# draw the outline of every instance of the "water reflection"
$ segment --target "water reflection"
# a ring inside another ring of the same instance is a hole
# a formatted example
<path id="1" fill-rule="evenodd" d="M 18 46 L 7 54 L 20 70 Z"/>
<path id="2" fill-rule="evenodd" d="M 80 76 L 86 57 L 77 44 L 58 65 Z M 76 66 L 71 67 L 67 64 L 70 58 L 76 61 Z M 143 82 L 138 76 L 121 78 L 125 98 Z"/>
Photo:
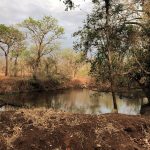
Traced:
<path id="1" fill-rule="evenodd" d="M 68 90 L 56 93 L 52 92 L 42 92 L 26 93 L 22 94 L 8 95 L 2 96 L 0 97 L 10 102 L 16 104 L 23 105 L 31 108 L 34 107 L 41 107 L 52 108 L 58 110 L 62 110 L 64 111 L 78 113 L 91 114 L 110 113 L 113 109 L 113 105 L 111 93 L 97 93 L 93 91 L 86 89 L 71 89 L 73 90 Z M 136 98 L 133 99 L 121 98 L 117 95 L 117 99 L 118 109 L 119 113 L 136 115 L 140 113 L 141 106 L 141 102 L 140 99 Z"/>

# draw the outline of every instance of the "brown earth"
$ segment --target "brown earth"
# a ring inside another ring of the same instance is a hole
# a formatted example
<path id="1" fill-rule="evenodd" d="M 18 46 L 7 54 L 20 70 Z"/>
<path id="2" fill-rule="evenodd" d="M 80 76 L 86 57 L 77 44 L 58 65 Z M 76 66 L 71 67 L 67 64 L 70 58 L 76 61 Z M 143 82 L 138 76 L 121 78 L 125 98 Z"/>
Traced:
<path id="1" fill-rule="evenodd" d="M 27 78 L 4 78 L 6 79 L 1 79 L 0 82 L 0 94 L 10 93 L 17 92 L 26 92 L 30 91 L 45 90 L 49 89 L 53 90 L 53 89 L 57 88 L 58 84 L 51 80 L 35 80 Z"/>
<path id="2" fill-rule="evenodd" d="M 64 80 L 62 78 L 62 81 L 57 80 L 53 79 L 39 79 L 35 80 L 30 78 L 10 77 L 5 78 L 0 77 L 0 94 L 13 93 L 23 92 L 40 91 L 58 90 L 62 89 L 75 88 L 81 88 L 86 87 L 83 85 L 87 85 L 89 83 L 89 79 L 82 79 Z"/>
<path id="3" fill-rule="evenodd" d="M 42 109 L 34 109 L 33 110 L 21 109 L 16 111 L 0 112 L 0 150 L 63 150 L 150 150 L 150 118 L 142 116 L 130 116 L 118 114 L 92 115 L 73 114 L 61 112 L 56 112 L 52 110 Z"/>

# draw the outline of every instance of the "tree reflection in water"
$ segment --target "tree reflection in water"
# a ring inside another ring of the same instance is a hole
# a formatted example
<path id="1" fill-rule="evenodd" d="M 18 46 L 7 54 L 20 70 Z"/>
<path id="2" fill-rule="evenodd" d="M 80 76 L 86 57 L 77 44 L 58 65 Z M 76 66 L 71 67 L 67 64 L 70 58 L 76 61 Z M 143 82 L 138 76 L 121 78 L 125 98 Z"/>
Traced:
<path id="1" fill-rule="evenodd" d="M 57 92 L 41 92 L 25 93 L 21 94 L 5 95 L 1 97 L 6 99 L 10 102 L 17 103 L 27 106 L 30 108 L 35 107 L 39 107 L 52 108 L 58 110 L 62 110 L 64 111 L 77 113 L 92 114 L 111 113 L 113 109 L 113 106 L 112 97 L 110 93 L 103 93 L 105 92 L 97 93 L 97 92 L 86 89 L 73 89 L 69 90 L 61 91 Z M 139 98 L 124 98 L 126 97 L 120 98 L 118 95 L 117 97 L 118 111 L 119 113 L 135 115 L 140 113 L 141 106 L 141 102 Z"/>

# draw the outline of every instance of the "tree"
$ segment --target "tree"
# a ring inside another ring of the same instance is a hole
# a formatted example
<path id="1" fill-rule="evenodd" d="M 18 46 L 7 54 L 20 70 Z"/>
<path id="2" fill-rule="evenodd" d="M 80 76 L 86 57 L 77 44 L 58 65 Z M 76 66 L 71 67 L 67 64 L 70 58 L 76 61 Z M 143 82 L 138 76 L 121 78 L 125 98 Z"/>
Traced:
<path id="1" fill-rule="evenodd" d="M 9 68 L 8 58 L 11 51 L 16 51 L 16 49 L 18 46 L 19 45 L 24 41 L 24 37 L 22 33 L 20 31 L 15 28 L 11 26 L 7 26 L 2 24 L 0 24 L 0 49 L 4 55 L 5 57 L 5 63 L 6 61 L 5 66 L 6 64 L 5 69 L 5 76 L 9 75 L 8 74 L 8 66 Z"/>
<path id="2" fill-rule="evenodd" d="M 149 1 L 145 1 L 145 3 L 143 7 L 142 17 L 140 21 L 136 22 L 134 22 L 134 27 L 135 29 L 135 25 L 138 29 L 137 31 L 136 29 L 136 33 L 132 34 L 132 41 L 136 41 L 131 43 L 130 49 L 131 57 L 130 63 L 131 61 L 130 67 L 133 67 L 134 65 L 134 69 L 129 72 L 128 76 L 138 83 L 141 88 L 145 94 L 145 95 L 148 99 L 150 105 L 150 96 L 149 92 L 150 86 L 150 3 Z"/>
<path id="3" fill-rule="evenodd" d="M 61 66 L 61 71 L 62 69 L 64 73 L 72 78 L 75 78 L 77 74 L 77 73 L 81 67 L 81 65 L 82 67 L 84 63 L 82 59 L 82 53 L 80 52 L 75 52 L 74 50 L 70 49 L 65 49 L 61 51 L 58 55 L 60 55 L 60 59 L 59 62 L 62 67 Z"/>
<path id="4" fill-rule="evenodd" d="M 98 77 L 105 79 L 103 80 L 108 80 L 110 83 L 110 87 L 112 94 L 114 105 L 114 109 L 117 109 L 117 106 L 115 92 L 115 83 L 117 75 L 124 74 L 123 70 L 126 57 L 126 55 L 131 44 L 130 37 L 130 32 L 132 27 L 131 27 L 129 22 L 137 19 L 137 10 L 136 12 L 133 5 L 133 9 L 131 9 L 131 4 L 127 4 L 124 2 L 116 1 L 112 0 L 110 4 L 109 12 L 108 13 L 105 7 L 105 4 L 102 4 L 102 1 L 96 1 L 95 5 L 91 14 L 87 16 L 87 19 L 82 29 L 74 34 L 74 35 L 78 37 L 78 41 L 75 45 L 78 49 L 84 52 L 86 57 L 90 61 L 92 65 L 92 70 L 91 70 L 95 75 L 95 73 L 99 75 Z M 90 56 L 91 53 L 91 58 Z"/>
<path id="5" fill-rule="evenodd" d="M 66 6 L 66 10 L 70 9 L 75 8 L 75 5 L 73 0 L 63 0 L 63 2 Z M 113 0 L 103 0 L 103 2 L 105 2 L 106 13 L 107 13 L 108 15 L 109 9 L 111 6 L 111 1 Z M 143 6 L 146 0 L 133 0 L 133 2 L 137 3 L 141 3 Z M 94 3 L 95 3 L 99 1 L 100 0 L 90 0 Z"/>
<path id="6" fill-rule="evenodd" d="M 124 69 L 128 71 L 127 72 L 120 74 L 124 79 L 125 75 L 130 80 L 135 81 L 138 83 L 149 100 L 149 105 L 150 103 L 150 96 L 149 92 L 150 86 L 150 69 L 149 71 L 150 66 L 149 61 L 150 63 L 150 40 L 149 42 L 150 36 L 150 1 L 148 0 L 133 0 L 127 3 L 133 3 L 133 5 L 129 6 L 132 9 L 135 5 L 136 9 L 133 10 L 138 13 L 137 14 L 132 16 L 130 21 L 125 21 L 126 25 L 131 25 L 128 32 L 130 37 L 137 39 L 138 36 L 140 39 L 135 41 L 137 42 L 135 43 L 131 41 L 130 42 L 129 46 L 128 44 L 128 52 L 127 52 L 125 57 L 129 57 L 130 63 L 126 63 L 126 65 L 124 65 Z M 105 2 L 105 6 L 106 19 L 108 19 L 110 10 L 113 6 L 112 6 L 115 2 L 116 1 L 108 0 L 103 0 L 100 4 L 101 6 L 101 3 Z M 75 6 L 72 0 L 64 0 L 64 2 L 68 8 L 72 9 Z M 100 2 L 99 0 L 92 0 L 93 4 L 94 3 Z M 142 9 L 137 9 L 137 4 L 139 8 L 144 8 Z M 134 28 L 136 28 L 136 31 L 133 31 Z M 97 66 L 98 71 L 100 66 Z M 134 36 L 132 34 L 136 33 Z M 135 45 L 137 45 L 136 47 L 135 49 Z M 128 12 L 127 10 L 126 15 Z M 131 47 L 129 47 L 130 44 Z M 96 74 L 99 75 L 99 73 Z M 97 67 L 92 67 L 95 68 Z"/>
<path id="7" fill-rule="evenodd" d="M 58 21 L 54 18 L 53 17 L 45 16 L 40 20 L 36 20 L 32 18 L 29 18 L 23 21 L 20 25 L 27 31 L 29 40 L 31 40 L 34 44 L 32 45 L 33 49 L 34 57 L 33 61 L 34 59 L 33 65 L 34 63 L 34 77 L 36 77 L 37 73 L 37 71 L 39 67 L 41 60 L 42 57 L 49 54 L 53 51 L 58 48 L 58 45 L 57 40 L 61 38 L 61 37 L 64 32 L 64 28 L 58 25 Z"/>
<path id="8" fill-rule="evenodd" d="M 15 62 L 12 64 L 13 68 L 12 67 L 13 72 L 13 76 L 15 76 L 15 78 L 18 74 L 19 68 L 19 66 L 18 61 L 20 56 L 21 58 L 21 56 L 25 50 L 26 48 L 25 47 L 25 43 L 24 42 L 20 42 L 16 44 L 15 47 L 15 51 L 13 51 L 10 53 L 10 57 L 11 61 Z"/>
<path id="9" fill-rule="evenodd" d="M 54 74 L 57 74 L 57 58 L 54 57 L 56 56 L 51 56 L 47 57 L 43 60 L 44 70 L 46 74 L 46 76 L 52 76 L 53 75 L 54 77 Z"/>

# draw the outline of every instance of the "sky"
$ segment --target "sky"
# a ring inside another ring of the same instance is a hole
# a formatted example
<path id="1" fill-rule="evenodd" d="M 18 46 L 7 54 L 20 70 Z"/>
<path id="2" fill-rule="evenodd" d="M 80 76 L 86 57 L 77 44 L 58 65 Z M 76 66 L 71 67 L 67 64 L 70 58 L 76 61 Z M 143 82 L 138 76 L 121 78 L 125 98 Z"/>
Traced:
<path id="1" fill-rule="evenodd" d="M 73 44 L 73 40 L 72 34 L 76 31 L 78 31 L 79 27 L 82 27 L 83 22 L 86 17 L 87 13 L 91 11 L 91 4 L 90 0 L 74 0 L 75 4 L 80 4 L 79 8 L 77 8 L 74 10 L 69 11 L 65 11 L 65 6 L 62 1 L 58 0 L 0 0 L 0 24 L 5 24 L 10 25 L 18 23 L 29 17 L 34 17 L 32 18 L 38 19 L 42 18 L 44 16 L 52 16 L 58 20 L 59 24 L 60 25 L 64 27 L 65 31 L 65 33 L 63 37 L 63 40 L 61 40 L 61 44 L 63 48 L 72 48 Z"/>

